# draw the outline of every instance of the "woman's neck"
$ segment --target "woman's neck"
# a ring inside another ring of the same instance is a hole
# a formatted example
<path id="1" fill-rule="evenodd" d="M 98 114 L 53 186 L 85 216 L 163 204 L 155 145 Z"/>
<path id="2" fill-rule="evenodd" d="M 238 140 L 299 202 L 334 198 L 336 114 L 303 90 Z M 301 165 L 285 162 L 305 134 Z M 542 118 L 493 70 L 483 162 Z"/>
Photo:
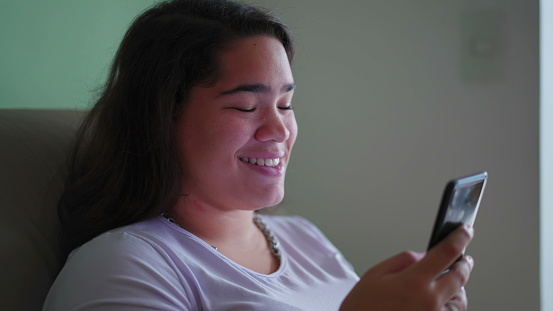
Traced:
<path id="1" fill-rule="evenodd" d="M 253 223 L 253 212 L 249 211 L 243 211 L 198 213 L 187 211 L 182 211 L 173 209 L 169 211 L 169 215 L 174 218 L 177 224 L 186 230 L 212 245 L 219 247 L 222 245 L 233 245 L 238 246 L 242 243 L 246 245 L 250 244 L 252 238 L 258 234 L 258 230 Z"/>
<path id="2" fill-rule="evenodd" d="M 272 254 L 267 242 L 266 238 L 253 221 L 253 211 L 249 210 L 226 210 L 219 208 L 210 207 L 193 201 L 187 197 L 182 197 L 177 204 L 167 212 L 175 221 L 180 226 L 214 247 L 221 253 L 237 263 L 256 272 L 267 274 L 271 273 L 277 270 L 279 265 L 279 260 Z"/>

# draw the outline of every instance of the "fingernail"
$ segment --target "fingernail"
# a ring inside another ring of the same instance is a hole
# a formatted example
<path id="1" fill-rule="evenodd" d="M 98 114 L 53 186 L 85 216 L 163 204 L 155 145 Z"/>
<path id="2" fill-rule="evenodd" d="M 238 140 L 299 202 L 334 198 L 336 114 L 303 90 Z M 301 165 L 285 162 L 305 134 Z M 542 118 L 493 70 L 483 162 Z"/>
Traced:
<path id="1" fill-rule="evenodd" d="M 472 225 L 468 224 L 465 224 L 464 227 L 465 229 L 471 236 L 472 237 L 474 233 L 474 229 Z"/>
<path id="2" fill-rule="evenodd" d="M 473 260 L 472 256 L 468 255 L 465 255 L 465 256 L 467 260 L 471 266 L 472 268 L 474 265 L 474 258 Z"/>

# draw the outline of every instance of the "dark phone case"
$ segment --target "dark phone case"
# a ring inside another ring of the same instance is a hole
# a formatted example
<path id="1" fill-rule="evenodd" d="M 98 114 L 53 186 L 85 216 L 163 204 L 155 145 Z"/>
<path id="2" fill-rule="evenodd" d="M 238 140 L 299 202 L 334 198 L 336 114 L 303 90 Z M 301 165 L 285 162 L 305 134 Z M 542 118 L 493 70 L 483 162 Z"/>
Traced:
<path id="1" fill-rule="evenodd" d="M 429 243 L 428 250 L 438 243 L 450 233 L 463 224 L 468 223 L 472 224 L 476 215 L 484 191 L 488 176 L 487 172 L 481 172 L 464 177 L 455 179 L 448 182 L 445 189 Z"/>

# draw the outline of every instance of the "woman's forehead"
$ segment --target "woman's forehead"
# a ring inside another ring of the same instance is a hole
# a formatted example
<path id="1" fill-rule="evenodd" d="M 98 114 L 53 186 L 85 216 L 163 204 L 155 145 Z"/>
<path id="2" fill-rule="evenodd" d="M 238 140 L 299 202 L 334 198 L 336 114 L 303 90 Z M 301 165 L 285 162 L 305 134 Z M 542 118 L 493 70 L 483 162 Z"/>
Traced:
<path id="1" fill-rule="evenodd" d="M 289 85 L 293 84 L 293 78 L 290 66 L 286 52 L 282 44 L 278 39 L 268 36 L 256 36 L 238 40 L 219 54 L 219 60 L 220 72 L 218 83 L 226 85 L 226 88 L 230 88 L 232 84 L 238 84 L 233 87 L 243 84 L 251 85 L 260 84 L 274 88 L 274 83 L 283 84 L 277 87 L 278 90 L 285 85 Z"/>

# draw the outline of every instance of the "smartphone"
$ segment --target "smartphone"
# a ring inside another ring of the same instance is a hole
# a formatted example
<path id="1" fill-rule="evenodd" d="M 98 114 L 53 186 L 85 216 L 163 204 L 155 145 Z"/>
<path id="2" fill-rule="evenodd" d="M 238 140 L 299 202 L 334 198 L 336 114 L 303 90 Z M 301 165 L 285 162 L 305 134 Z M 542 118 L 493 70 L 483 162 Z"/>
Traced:
<path id="1" fill-rule="evenodd" d="M 463 224 L 468 224 L 473 225 L 482 197 L 488 177 L 487 171 L 474 174 L 449 181 L 446 185 L 428 246 L 428 250 L 438 243 L 450 233 Z"/>

